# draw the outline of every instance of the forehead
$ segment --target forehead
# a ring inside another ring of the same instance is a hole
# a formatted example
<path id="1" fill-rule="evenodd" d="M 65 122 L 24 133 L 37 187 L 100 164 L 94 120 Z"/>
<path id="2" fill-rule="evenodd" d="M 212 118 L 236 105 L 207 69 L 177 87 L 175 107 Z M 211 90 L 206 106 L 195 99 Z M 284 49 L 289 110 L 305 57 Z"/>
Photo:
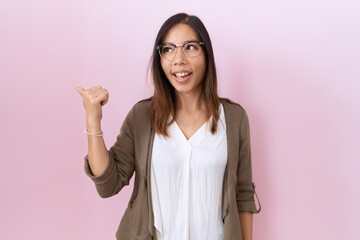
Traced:
<path id="1" fill-rule="evenodd" d="M 196 40 L 200 41 L 200 38 L 196 31 L 190 26 L 186 24 L 182 23 L 179 23 L 170 28 L 164 35 L 162 39 L 163 43 L 167 43 L 180 44 L 186 41 L 191 40 Z"/>

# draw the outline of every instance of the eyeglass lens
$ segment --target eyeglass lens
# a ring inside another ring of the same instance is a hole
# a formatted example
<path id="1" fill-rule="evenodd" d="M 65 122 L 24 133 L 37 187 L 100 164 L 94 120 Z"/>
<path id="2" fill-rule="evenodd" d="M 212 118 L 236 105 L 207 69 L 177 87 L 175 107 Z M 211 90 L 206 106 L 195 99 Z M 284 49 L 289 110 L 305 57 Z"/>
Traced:
<path id="1" fill-rule="evenodd" d="M 186 56 L 191 57 L 195 57 L 199 55 L 201 48 L 200 44 L 197 42 L 189 42 L 191 43 L 186 43 L 183 47 L 183 51 Z M 176 50 L 174 46 L 169 44 L 170 45 L 163 45 L 160 50 L 161 57 L 162 57 L 167 60 L 171 60 L 175 55 L 175 50 Z"/>

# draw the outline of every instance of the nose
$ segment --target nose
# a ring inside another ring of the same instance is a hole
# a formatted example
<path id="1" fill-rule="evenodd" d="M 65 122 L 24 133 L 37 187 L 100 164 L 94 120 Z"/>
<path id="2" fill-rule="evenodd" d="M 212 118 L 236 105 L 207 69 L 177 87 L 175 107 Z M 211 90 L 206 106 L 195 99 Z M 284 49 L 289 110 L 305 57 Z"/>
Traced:
<path id="1" fill-rule="evenodd" d="M 177 65 L 185 64 L 186 62 L 186 57 L 182 48 L 183 48 L 182 46 L 178 46 L 175 51 L 175 55 L 173 61 L 174 64 Z"/>

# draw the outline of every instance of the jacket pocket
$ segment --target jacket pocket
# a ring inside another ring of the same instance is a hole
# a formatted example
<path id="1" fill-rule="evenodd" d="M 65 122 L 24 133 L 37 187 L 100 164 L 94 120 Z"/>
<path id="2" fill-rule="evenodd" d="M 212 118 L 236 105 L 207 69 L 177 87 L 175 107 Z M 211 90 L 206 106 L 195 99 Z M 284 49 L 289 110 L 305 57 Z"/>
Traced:
<path id="1" fill-rule="evenodd" d="M 144 240 L 149 238 L 149 215 L 147 191 L 145 185 L 145 178 L 142 176 L 138 176 L 136 184 L 134 184 L 134 189 L 130 199 L 128 208 L 127 208 L 118 228 L 117 235 L 118 240 Z"/>

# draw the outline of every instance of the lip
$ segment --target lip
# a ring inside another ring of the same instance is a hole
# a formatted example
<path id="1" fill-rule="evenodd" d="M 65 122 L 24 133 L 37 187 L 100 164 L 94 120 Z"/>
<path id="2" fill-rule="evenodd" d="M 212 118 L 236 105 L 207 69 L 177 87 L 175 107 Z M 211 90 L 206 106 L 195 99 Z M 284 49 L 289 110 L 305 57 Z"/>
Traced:
<path id="1" fill-rule="evenodd" d="M 174 74 L 178 72 L 176 72 L 172 74 L 172 76 L 176 81 L 180 82 L 184 82 L 188 80 L 192 77 L 192 72 L 190 72 L 190 76 L 189 74 L 186 78 L 177 78 Z M 188 73 L 189 72 L 183 71 L 184 72 Z"/>
<path id="2" fill-rule="evenodd" d="M 187 70 L 180 70 L 172 72 L 172 74 L 181 73 L 193 73 L 191 71 Z"/>

